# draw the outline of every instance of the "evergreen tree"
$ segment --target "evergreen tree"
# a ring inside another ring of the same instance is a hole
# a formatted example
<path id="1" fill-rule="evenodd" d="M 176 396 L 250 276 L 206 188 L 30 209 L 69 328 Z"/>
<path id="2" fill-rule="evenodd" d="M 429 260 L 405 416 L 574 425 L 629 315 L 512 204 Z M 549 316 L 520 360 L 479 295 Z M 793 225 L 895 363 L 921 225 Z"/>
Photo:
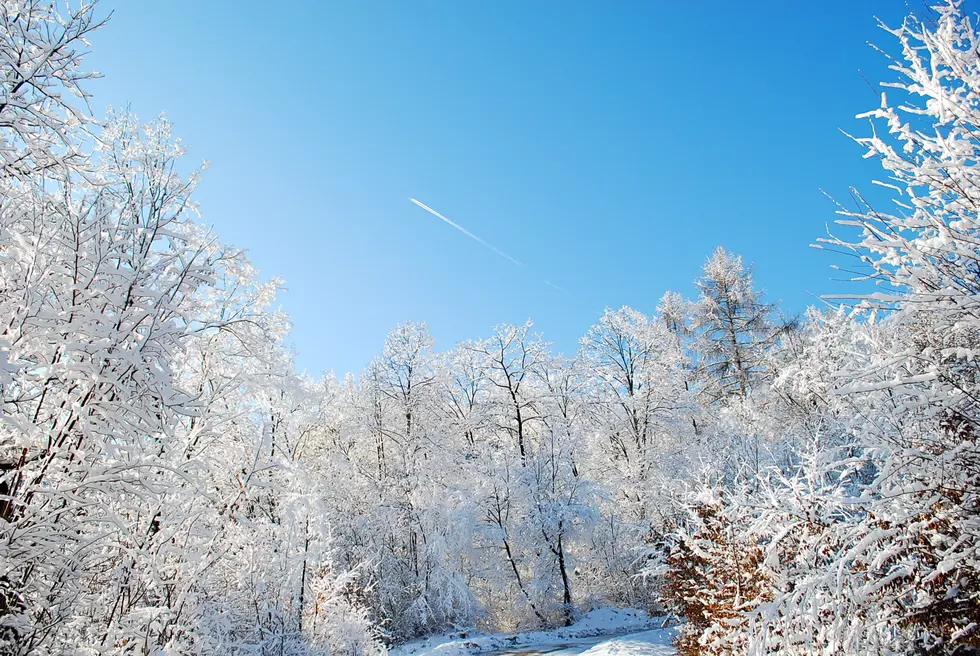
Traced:
<path id="1" fill-rule="evenodd" d="M 744 265 L 740 255 L 734 255 L 719 246 L 704 264 L 702 276 L 696 283 L 700 296 L 694 304 L 691 329 L 695 335 L 692 347 L 698 356 L 697 375 L 703 392 L 711 402 L 735 396 L 745 398 L 754 386 L 765 378 L 766 351 L 776 342 L 780 331 L 773 318 L 774 305 L 763 302 L 761 291 L 755 289 L 751 268 Z"/>

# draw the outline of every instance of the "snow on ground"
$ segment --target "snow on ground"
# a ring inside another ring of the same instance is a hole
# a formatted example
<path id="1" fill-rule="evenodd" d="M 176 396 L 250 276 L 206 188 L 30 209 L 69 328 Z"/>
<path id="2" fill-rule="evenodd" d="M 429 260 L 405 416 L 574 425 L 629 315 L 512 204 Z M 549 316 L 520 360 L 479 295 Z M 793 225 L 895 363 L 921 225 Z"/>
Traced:
<path id="1" fill-rule="evenodd" d="M 675 632 L 669 628 L 662 628 L 665 617 L 652 618 L 642 611 L 626 609 L 598 609 L 589 613 L 571 626 L 548 631 L 539 631 L 511 634 L 475 635 L 469 632 L 456 632 L 411 642 L 391 650 L 391 656 L 538 656 L 544 654 L 551 656 L 667 656 L 675 653 L 671 643 Z"/>
<path id="2" fill-rule="evenodd" d="M 672 656 L 676 653 L 672 643 L 675 632 L 671 629 L 657 629 L 637 633 L 629 634 L 606 640 L 580 653 L 583 656 Z"/>

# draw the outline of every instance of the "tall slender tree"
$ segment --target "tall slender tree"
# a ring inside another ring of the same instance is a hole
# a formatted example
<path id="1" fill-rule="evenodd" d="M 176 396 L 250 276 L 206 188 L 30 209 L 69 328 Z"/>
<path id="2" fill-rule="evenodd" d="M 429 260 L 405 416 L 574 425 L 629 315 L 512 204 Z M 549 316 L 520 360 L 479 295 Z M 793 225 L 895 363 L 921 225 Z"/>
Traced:
<path id="1" fill-rule="evenodd" d="M 697 371 L 703 392 L 711 402 L 735 396 L 744 398 L 765 375 L 765 353 L 776 341 L 780 330 L 773 320 L 774 305 L 762 301 L 762 292 L 755 289 L 751 268 L 744 265 L 741 256 L 732 254 L 722 247 L 718 247 L 705 263 L 702 276 L 696 282 L 699 296 L 693 307 L 692 329 L 696 335 L 693 347 L 699 358 Z"/>

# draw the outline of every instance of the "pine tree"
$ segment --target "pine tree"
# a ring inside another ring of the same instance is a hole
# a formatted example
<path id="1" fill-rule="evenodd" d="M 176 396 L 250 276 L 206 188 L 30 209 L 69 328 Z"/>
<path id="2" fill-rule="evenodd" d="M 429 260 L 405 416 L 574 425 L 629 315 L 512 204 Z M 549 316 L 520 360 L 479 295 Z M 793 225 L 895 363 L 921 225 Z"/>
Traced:
<path id="1" fill-rule="evenodd" d="M 734 255 L 719 246 L 703 266 L 703 275 L 696 283 L 700 295 L 693 308 L 692 330 L 696 336 L 692 347 L 699 357 L 697 375 L 704 393 L 711 402 L 737 396 L 745 399 L 751 390 L 765 375 L 765 352 L 775 343 L 780 331 L 773 318 L 774 305 L 763 302 L 761 291 L 755 289 L 751 268 L 744 265 L 740 255 Z"/>

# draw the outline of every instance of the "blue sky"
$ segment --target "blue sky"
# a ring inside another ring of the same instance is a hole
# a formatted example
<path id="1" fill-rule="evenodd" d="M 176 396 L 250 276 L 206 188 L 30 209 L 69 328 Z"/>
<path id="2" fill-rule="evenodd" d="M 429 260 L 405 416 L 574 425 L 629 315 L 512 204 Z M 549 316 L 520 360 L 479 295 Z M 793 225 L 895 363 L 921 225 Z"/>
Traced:
<path id="1" fill-rule="evenodd" d="M 904 2 L 803 2 L 293 2 L 280 11 L 265 2 L 104 2 L 115 15 L 95 37 L 89 63 L 106 77 L 90 84 L 96 110 L 128 104 L 145 119 L 165 111 L 196 161 L 212 161 L 198 194 L 205 218 L 225 241 L 245 248 L 264 275 L 285 278 L 288 289 L 280 301 L 295 322 L 292 337 L 301 369 L 359 372 L 380 349 L 387 332 L 402 320 L 426 320 L 440 348 L 487 334 L 493 324 L 531 319 L 557 349 L 569 353 L 605 307 L 627 304 L 650 313 L 667 288 L 690 294 L 704 259 L 720 243 L 755 263 L 758 283 L 789 312 L 802 311 L 817 295 L 842 290 L 830 255 L 807 247 L 833 219 L 833 207 L 820 190 L 846 199 L 849 184 L 867 188 L 877 169 L 837 128 L 863 134 L 868 126 L 853 115 L 877 106 L 878 97 L 865 80 L 890 78 L 884 59 L 867 45 L 868 40 L 891 48 L 891 37 L 876 28 L 875 14 L 896 23 L 904 12 Z M 408 202 L 413 196 L 525 264 L 518 267 Z"/>

